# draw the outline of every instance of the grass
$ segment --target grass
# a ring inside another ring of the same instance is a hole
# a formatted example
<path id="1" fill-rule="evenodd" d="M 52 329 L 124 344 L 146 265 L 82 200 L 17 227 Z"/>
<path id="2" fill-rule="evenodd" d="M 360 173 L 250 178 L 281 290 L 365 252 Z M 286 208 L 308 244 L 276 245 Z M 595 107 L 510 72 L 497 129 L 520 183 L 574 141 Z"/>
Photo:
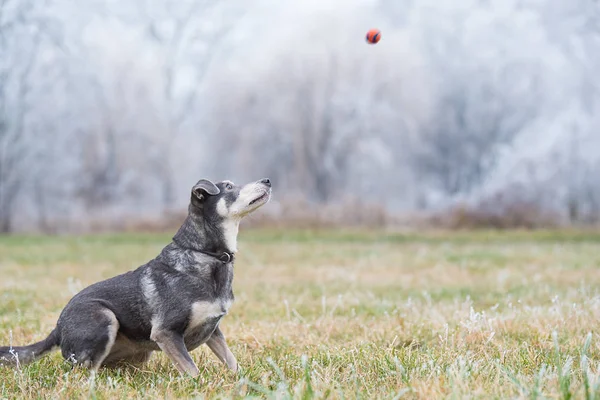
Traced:
<path id="1" fill-rule="evenodd" d="M 180 376 L 165 356 L 158 352 L 143 369 L 101 370 L 97 376 L 68 366 L 57 352 L 18 370 L 0 368 L 0 398 L 239 398 L 308 399 L 315 398 L 350 399 L 517 398 L 528 399 L 600 399 L 600 343 L 596 329 L 600 318 L 600 234 L 591 232 L 471 232 L 412 234 L 361 232 L 242 230 L 234 287 L 236 301 L 221 326 L 242 370 L 237 376 L 228 372 L 204 346 L 191 354 L 202 373 L 196 380 Z M 85 286 L 133 268 L 155 256 L 169 240 L 169 235 L 144 235 L 139 234 L 74 237 L 0 237 L 0 343 L 18 345 L 40 340 L 51 330 L 61 310 L 72 295 Z"/>

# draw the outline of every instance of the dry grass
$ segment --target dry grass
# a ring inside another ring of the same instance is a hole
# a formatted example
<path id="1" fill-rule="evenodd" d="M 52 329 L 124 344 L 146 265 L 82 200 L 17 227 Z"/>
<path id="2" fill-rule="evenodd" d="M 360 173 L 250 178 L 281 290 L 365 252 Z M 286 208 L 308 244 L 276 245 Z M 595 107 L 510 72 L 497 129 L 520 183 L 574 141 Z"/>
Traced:
<path id="1" fill-rule="evenodd" d="M 95 377 L 84 371 L 74 370 L 56 353 L 19 370 L 0 368 L 0 398 L 234 398 L 254 396 L 264 398 L 569 398 L 599 398 L 600 348 L 596 330 L 600 315 L 600 235 L 588 233 L 519 232 L 433 233 L 416 236 L 376 232 L 247 231 L 242 232 L 235 281 L 236 304 L 221 325 L 242 368 L 239 376 L 230 375 L 204 347 L 192 353 L 203 374 L 196 380 L 180 376 L 163 354 L 157 353 L 143 370 L 102 371 Z M 0 343 L 24 344 L 41 339 L 51 330 L 62 307 L 77 290 L 96 281 L 126 271 L 153 257 L 169 239 L 169 235 L 122 235 L 77 237 L 0 237 Z"/>

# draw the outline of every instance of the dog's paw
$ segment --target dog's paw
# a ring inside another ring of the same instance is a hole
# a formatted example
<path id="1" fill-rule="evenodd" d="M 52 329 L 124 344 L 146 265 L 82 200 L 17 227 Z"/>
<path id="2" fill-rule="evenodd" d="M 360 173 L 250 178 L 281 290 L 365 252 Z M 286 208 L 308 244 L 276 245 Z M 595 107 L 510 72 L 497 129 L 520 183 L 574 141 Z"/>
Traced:
<path id="1" fill-rule="evenodd" d="M 234 362 L 230 364 L 228 362 L 228 368 L 232 373 L 236 374 L 240 372 L 240 368 L 237 362 L 235 360 Z"/>

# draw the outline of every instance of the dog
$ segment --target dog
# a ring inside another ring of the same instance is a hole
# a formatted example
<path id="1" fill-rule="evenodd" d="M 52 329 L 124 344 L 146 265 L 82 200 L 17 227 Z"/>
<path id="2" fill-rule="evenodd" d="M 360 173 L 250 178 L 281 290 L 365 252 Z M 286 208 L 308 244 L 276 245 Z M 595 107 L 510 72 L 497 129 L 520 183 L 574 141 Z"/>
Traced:
<path id="1" fill-rule="evenodd" d="M 202 178 L 192 189 L 187 217 L 168 245 L 152 260 L 134 270 L 91 285 L 72 297 L 60 314 L 56 326 L 46 339 L 31 345 L 19 347 L 0 347 L 0 363 L 15 366 L 27 364 L 59 347 L 63 357 L 73 364 L 96 371 L 101 367 L 115 367 L 119 365 L 139 365 L 148 361 L 153 351 L 163 351 L 181 374 L 196 377 L 200 372 L 188 353 L 205 343 L 223 364 L 235 373 L 238 369 L 237 361 L 228 346 L 219 324 L 234 301 L 232 283 L 240 220 L 270 201 L 272 189 L 270 179 L 264 179 L 241 186 L 228 181 L 215 183 Z"/>

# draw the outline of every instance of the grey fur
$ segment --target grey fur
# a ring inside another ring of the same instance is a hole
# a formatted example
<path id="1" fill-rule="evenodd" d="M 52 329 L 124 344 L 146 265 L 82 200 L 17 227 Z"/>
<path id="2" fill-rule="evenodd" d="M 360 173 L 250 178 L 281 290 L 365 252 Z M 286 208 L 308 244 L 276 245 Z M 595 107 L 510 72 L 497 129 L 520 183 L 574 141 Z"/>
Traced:
<path id="1" fill-rule="evenodd" d="M 239 187 L 226 180 L 215 184 L 207 180 L 200 180 L 192 189 L 187 218 L 169 243 L 156 258 L 132 271 L 94 284 L 77 293 L 64 308 L 53 331 L 45 340 L 28 346 L 16 347 L 0 347 L 0 364 L 15 365 L 28 363 L 60 346 L 63 357 L 70 362 L 97 370 L 101 366 L 111 367 L 126 364 L 139 364 L 147 361 L 153 351 L 163 350 L 180 372 L 196 376 L 199 372 L 188 352 L 206 343 L 216 356 L 233 371 L 237 371 L 237 362 L 227 345 L 219 325 L 234 300 L 232 288 L 233 272 L 233 258 L 228 262 L 221 261 L 215 254 L 234 255 L 238 224 L 241 219 L 269 201 L 271 193 L 271 184 L 268 178 Z"/>

